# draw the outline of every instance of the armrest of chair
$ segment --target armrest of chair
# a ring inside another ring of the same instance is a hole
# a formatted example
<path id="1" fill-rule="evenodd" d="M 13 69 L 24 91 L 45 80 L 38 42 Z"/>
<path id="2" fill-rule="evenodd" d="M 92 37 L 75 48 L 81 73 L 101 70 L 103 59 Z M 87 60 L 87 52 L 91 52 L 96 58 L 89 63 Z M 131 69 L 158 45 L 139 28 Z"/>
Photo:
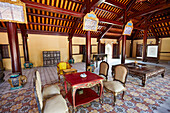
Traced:
<path id="1" fill-rule="evenodd" d="M 67 69 L 71 69 L 72 65 L 68 63 L 67 64 Z"/>

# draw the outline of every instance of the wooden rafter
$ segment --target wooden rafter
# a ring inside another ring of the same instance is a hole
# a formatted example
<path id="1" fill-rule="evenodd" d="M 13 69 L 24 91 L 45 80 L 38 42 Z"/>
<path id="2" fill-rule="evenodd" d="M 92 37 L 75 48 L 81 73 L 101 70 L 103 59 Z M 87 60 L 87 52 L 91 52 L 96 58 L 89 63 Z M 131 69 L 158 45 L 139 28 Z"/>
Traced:
<path id="1" fill-rule="evenodd" d="M 150 28 L 153 34 L 154 35 L 157 42 L 159 41 L 159 39 L 153 27 L 151 25 Z"/>
<path id="2" fill-rule="evenodd" d="M 126 9 L 127 12 L 131 10 L 131 9 L 135 4 L 136 0 L 131 0 L 128 5 Z"/>
<path id="3" fill-rule="evenodd" d="M 104 37 L 104 35 L 108 32 L 106 31 L 110 31 L 109 30 L 112 26 L 113 25 L 108 25 L 106 29 L 102 32 L 97 40 L 98 41 Z"/>
<path id="4" fill-rule="evenodd" d="M 25 3 L 27 7 L 33 8 L 41 10 L 43 10 L 51 12 L 58 13 L 66 15 L 69 15 L 75 17 L 82 18 L 84 15 L 84 13 L 81 13 L 69 10 L 61 8 L 59 8 L 52 6 L 47 5 L 34 2 L 26 0 L 20 0 Z"/>
<path id="5" fill-rule="evenodd" d="M 133 40 L 136 38 L 140 31 L 141 30 L 137 30 L 134 36 L 133 35 Z"/>
<path id="6" fill-rule="evenodd" d="M 70 34 L 69 33 L 69 38 L 72 38 L 78 25 L 78 24 L 81 19 L 79 18 L 78 17 L 74 23 L 74 27 L 73 25 L 72 30 Z M 97 0 L 93 1 L 93 2 L 88 8 L 92 9 L 90 8 L 97 6 L 102 2 L 104 1 L 102 0 L 98 0 L 100 1 Z M 83 6 L 81 13 L 83 13 L 85 10 L 86 8 L 84 4 L 84 8 Z M 87 4 L 86 3 L 86 5 L 87 5 Z"/>
<path id="7" fill-rule="evenodd" d="M 105 9 L 100 7 L 99 7 L 94 8 L 100 10 L 104 11 L 118 15 L 119 13 Z"/>
<path id="8" fill-rule="evenodd" d="M 105 0 L 105 2 L 103 2 L 112 6 L 117 7 L 122 9 L 126 9 L 126 5 L 122 3 L 116 1 L 110 0 Z"/>
<path id="9" fill-rule="evenodd" d="M 157 5 L 155 7 L 151 7 L 145 10 L 138 12 L 135 13 L 130 16 L 129 17 L 128 19 L 134 18 L 139 16 L 143 16 L 149 14 L 162 10 L 167 9 L 165 8 L 169 8 L 170 4 L 170 3 L 166 4 L 168 3 L 165 3 Z"/>
<path id="10" fill-rule="evenodd" d="M 152 22 L 148 22 L 149 25 L 152 26 L 150 25 L 158 24 L 166 22 L 170 22 L 170 21 L 169 17 L 168 19 L 164 19 L 159 21 Z"/>
<path id="11" fill-rule="evenodd" d="M 122 26 L 124 24 L 122 22 L 116 21 L 115 21 L 108 19 L 98 17 L 99 21 L 105 23 L 113 25 L 117 25 Z"/>

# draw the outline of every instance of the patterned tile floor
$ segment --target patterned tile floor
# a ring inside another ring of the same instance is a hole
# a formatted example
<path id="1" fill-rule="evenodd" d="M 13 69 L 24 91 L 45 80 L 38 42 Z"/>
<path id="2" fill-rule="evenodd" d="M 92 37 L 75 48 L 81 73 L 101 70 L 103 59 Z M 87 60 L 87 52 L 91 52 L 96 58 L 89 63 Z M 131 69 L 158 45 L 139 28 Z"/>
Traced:
<path id="1" fill-rule="evenodd" d="M 39 67 L 35 68 L 29 69 L 24 69 L 23 71 L 23 75 L 26 75 L 28 79 L 28 81 L 26 85 L 23 88 L 15 90 L 10 90 L 10 87 L 8 82 L 7 81 L 9 78 L 8 74 L 12 72 L 10 71 L 5 71 L 5 75 L 6 75 L 4 79 L 5 79 L 5 82 L 1 83 L 0 86 L 0 95 L 1 95 L 8 92 L 13 92 L 18 90 L 19 91 L 23 89 L 25 89 L 32 88 L 33 86 L 32 79 L 33 81 L 33 74 L 34 70 L 38 70 L 40 72 L 42 79 L 42 83 L 43 85 L 48 84 L 54 83 L 58 82 L 58 77 L 56 69 L 56 67 Z M 168 96 L 169 97 L 164 97 L 166 98 L 164 102 L 158 107 L 157 105 L 157 109 L 152 111 L 152 112 L 159 113 L 165 113 L 170 112 L 170 97 Z M 75 63 L 72 68 L 74 68 L 78 70 L 78 72 L 81 72 L 85 70 L 85 63 Z M 110 68 L 109 71 L 109 79 L 112 80 L 111 71 L 111 65 L 115 65 L 120 63 L 120 60 L 114 59 L 110 60 L 109 61 Z M 168 75 L 170 75 L 170 64 L 162 62 L 163 63 L 157 64 L 166 67 L 166 72 L 165 76 Z M 141 81 L 140 80 L 134 79 L 134 81 L 137 81 L 140 85 Z M 100 68 L 96 68 L 95 71 L 95 73 L 98 73 L 99 69 Z M 135 60 L 126 60 L 126 63 L 134 61 Z M 78 112 L 83 111 L 84 107 L 82 108 L 80 108 Z M 96 103 L 95 100 L 91 106 L 94 107 L 96 106 L 93 106 L 95 102 Z M 115 107 L 121 107 L 119 106 L 115 106 L 114 110 L 115 109 L 120 109 Z M 109 101 L 106 97 L 105 100 L 105 101 Z M 106 108 L 109 107 L 107 104 L 105 106 Z M 153 63 L 149 63 L 147 64 L 151 64 L 155 65 Z M 168 76 L 167 78 L 168 80 L 170 76 Z M 134 78 L 129 78 L 132 79 Z M 151 79 L 154 80 L 156 79 Z M 131 90 L 133 89 L 128 89 Z M 139 60 L 138 62 L 140 62 Z M 170 94 L 170 91 L 169 92 Z M 88 105 L 87 106 L 88 108 Z"/>

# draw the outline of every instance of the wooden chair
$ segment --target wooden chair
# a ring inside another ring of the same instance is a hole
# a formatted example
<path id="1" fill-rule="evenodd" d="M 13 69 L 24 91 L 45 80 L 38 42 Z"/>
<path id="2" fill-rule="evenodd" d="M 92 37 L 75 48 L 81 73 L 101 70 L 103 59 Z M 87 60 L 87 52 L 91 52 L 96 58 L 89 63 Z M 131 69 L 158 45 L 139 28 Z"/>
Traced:
<path id="1" fill-rule="evenodd" d="M 126 88 L 125 87 L 126 80 L 128 72 L 128 70 L 126 66 L 122 65 L 117 65 L 115 68 L 114 74 L 115 72 L 114 76 L 114 80 L 112 81 L 108 81 L 104 82 L 104 87 L 110 91 L 113 92 L 114 98 L 114 104 L 115 106 L 116 98 L 117 94 L 123 91 L 122 98 L 123 100 L 124 94 L 126 92 L 124 92 Z"/>
<path id="2" fill-rule="evenodd" d="M 72 65 L 67 62 L 59 62 L 57 65 L 57 71 L 59 80 L 60 82 L 60 75 L 63 75 L 63 70 L 66 69 L 71 69 Z"/>
<path id="3" fill-rule="evenodd" d="M 57 94 L 60 94 L 60 89 L 58 85 L 56 84 L 50 85 L 46 85 L 42 90 L 41 78 L 40 74 L 36 69 L 35 73 L 35 77 L 37 80 L 40 86 L 38 87 L 40 87 L 40 91 L 44 93 L 42 93 L 43 95 L 42 94 L 43 98 L 43 99 L 47 99 Z"/>
<path id="4" fill-rule="evenodd" d="M 50 98 L 45 101 L 43 101 L 43 98 L 41 92 L 41 86 L 36 78 L 34 78 L 34 92 L 37 103 L 39 113 L 43 113 L 41 112 L 46 113 L 68 113 L 68 109 L 67 104 L 65 100 L 62 96 L 62 95 L 59 94 L 54 96 Z"/>
<path id="5" fill-rule="evenodd" d="M 109 64 L 107 62 L 103 61 L 100 63 L 99 76 L 100 76 L 104 78 L 104 81 L 107 81 L 108 77 Z"/>
<path id="6" fill-rule="evenodd" d="M 89 66 L 87 67 L 87 71 L 92 72 L 92 68 L 93 67 Z"/>

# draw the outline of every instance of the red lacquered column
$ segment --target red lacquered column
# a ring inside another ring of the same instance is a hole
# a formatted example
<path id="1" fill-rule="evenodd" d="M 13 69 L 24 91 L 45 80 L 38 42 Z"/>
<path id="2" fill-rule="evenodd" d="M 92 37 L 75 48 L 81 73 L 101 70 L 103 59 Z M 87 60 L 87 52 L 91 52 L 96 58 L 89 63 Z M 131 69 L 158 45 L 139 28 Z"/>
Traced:
<path id="1" fill-rule="evenodd" d="M 121 64 L 124 64 L 125 62 L 126 48 L 126 36 L 125 34 L 122 38 L 122 46 L 121 59 Z M 127 20 L 127 12 L 125 10 L 124 15 L 124 19 L 123 17 L 124 21 L 124 28 Z"/>
<path id="2" fill-rule="evenodd" d="M 91 35 L 90 31 L 86 31 L 86 69 L 87 71 L 87 66 L 91 65 L 90 64 L 91 58 L 91 54 L 90 56 L 91 52 L 90 54 L 91 50 Z"/>
<path id="3" fill-rule="evenodd" d="M 17 29 L 17 25 L 18 24 L 9 22 L 8 24 L 7 22 L 7 27 L 8 37 L 10 48 L 11 60 L 12 66 L 12 70 L 13 74 L 15 72 L 20 72 L 21 75 L 22 73 L 21 67 L 20 56 L 19 48 L 18 39 Z"/>
<path id="4" fill-rule="evenodd" d="M 68 38 L 69 42 L 69 60 L 72 59 L 72 38 Z"/>
<path id="5" fill-rule="evenodd" d="M 29 62 L 29 55 L 28 51 L 27 38 L 28 34 L 27 36 L 27 32 L 25 24 L 20 24 L 20 27 L 22 36 L 23 44 L 24 56 L 25 62 Z"/>
<path id="6" fill-rule="evenodd" d="M 146 62 L 146 53 L 147 41 L 147 29 L 145 29 L 144 32 L 143 45 L 143 53 L 142 58 L 143 60 L 141 61 Z"/>

